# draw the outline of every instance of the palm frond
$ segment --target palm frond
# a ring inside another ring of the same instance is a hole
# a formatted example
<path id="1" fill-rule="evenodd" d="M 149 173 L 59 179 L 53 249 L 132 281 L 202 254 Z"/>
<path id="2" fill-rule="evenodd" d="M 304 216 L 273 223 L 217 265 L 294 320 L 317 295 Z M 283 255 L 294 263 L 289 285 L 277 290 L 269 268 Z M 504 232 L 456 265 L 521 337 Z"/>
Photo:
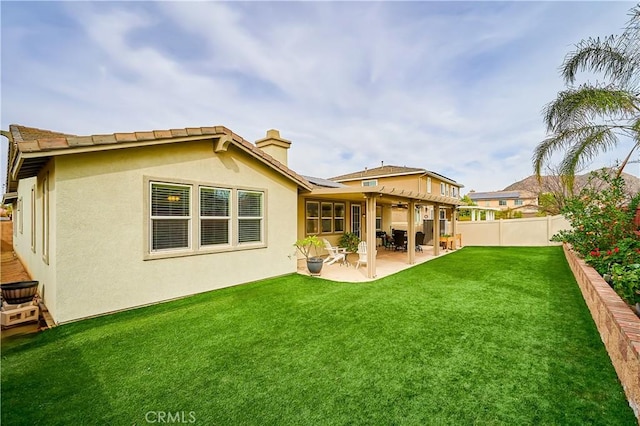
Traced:
<path id="1" fill-rule="evenodd" d="M 632 77 L 635 69 L 638 67 L 638 62 L 634 60 L 633 55 L 629 55 L 627 39 L 623 37 L 610 36 L 603 39 L 597 38 L 590 38 L 581 42 L 576 45 L 576 50 L 567 55 L 560 69 L 562 75 L 567 83 L 573 84 L 579 71 L 588 71 L 596 73 L 601 73 L 613 82 L 618 82 L 622 85 L 626 85 Z"/>
<path id="2" fill-rule="evenodd" d="M 560 169 L 563 174 L 573 176 L 576 170 L 584 166 L 596 157 L 599 153 L 607 151 L 615 147 L 618 141 L 618 137 L 610 127 L 606 126 L 591 126 L 591 127 L 576 129 L 569 137 L 571 144 L 570 148 L 566 151 L 564 158 L 560 165 Z"/>
<path id="3" fill-rule="evenodd" d="M 585 126 L 599 118 L 616 119 L 622 120 L 631 118 L 638 114 L 640 103 L 638 96 L 627 91 L 610 87 L 601 87 L 584 85 L 576 89 L 569 89 L 558 93 L 557 98 L 543 109 L 543 116 L 548 132 L 557 132 L 570 127 Z"/>

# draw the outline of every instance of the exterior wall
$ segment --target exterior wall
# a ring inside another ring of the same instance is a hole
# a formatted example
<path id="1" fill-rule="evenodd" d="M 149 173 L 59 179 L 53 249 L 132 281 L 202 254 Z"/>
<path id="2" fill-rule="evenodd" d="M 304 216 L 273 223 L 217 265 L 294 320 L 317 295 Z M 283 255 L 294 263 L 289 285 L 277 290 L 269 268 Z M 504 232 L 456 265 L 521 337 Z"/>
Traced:
<path id="1" fill-rule="evenodd" d="M 464 245 L 479 246 L 536 246 L 559 245 L 562 243 L 549 242 L 549 239 L 555 234 L 564 229 L 570 229 L 570 224 L 562 215 L 545 217 L 510 220 L 463 222 L 457 222 L 457 232 L 462 234 Z"/>
<path id="2" fill-rule="evenodd" d="M 435 177 L 430 177 L 430 181 L 426 175 L 414 174 L 413 175 L 395 176 L 375 178 L 378 182 L 378 186 L 383 186 L 393 188 L 403 189 L 420 193 L 430 193 L 436 195 L 441 195 L 441 184 L 443 181 Z M 373 180 L 369 178 L 360 179 L 360 180 L 346 181 L 341 183 L 348 186 L 357 187 L 362 187 L 362 181 Z M 460 188 L 457 189 L 458 197 L 450 197 L 454 199 L 459 199 L 460 193 Z M 431 184 L 431 191 L 426 187 L 429 181 Z M 448 185 L 451 189 L 451 184 Z"/>
<path id="3" fill-rule="evenodd" d="M 58 310 L 56 284 L 56 261 L 57 257 L 56 242 L 57 227 L 56 222 L 57 212 L 55 207 L 57 197 L 55 161 L 50 161 L 44 169 L 35 177 L 21 180 L 18 185 L 18 202 L 21 211 L 17 213 L 16 230 L 13 241 L 14 249 L 32 279 L 39 281 L 39 293 L 48 309 L 54 318 Z M 48 183 L 48 256 L 45 257 L 44 249 L 45 217 L 43 211 L 43 180 L 46 176 Z M 35 210 L 32 205 L 31 198 L 32 188 L 34 189 L 35 199 Z M 35 244 L 32 249 L 32 237 Z"/>
<path id="4" fill-rule="evenodd" d="M 640 425 L 640 320 L 596 271 L 573 253 L 568 246 L 564 244 L 564 252 L 595 323 L 633 411 Z"/>
<path id="5" fill-rule="evenodd" d="M 226 153 L 214 154 L 211 142 L 204 141 L 62 156 L 56 160 L 56 184 L 57 204 L 57 281 L 64 284 L 57 287 L 57 309 L 52 313 L 56 322 L 65 322 L 91 316 L 153 303 L 252 281 L 295 272 L 295 260 L 290 256 L 292 244 L 296 237 L 296 219 L 297 185 L 231 146 Z M 265 231 L 266 247 L 214 253 L 146 260 L 146 237 L 150 219 L 146 217 L 145 176 L 170 182 L 187 180 L 205 184 L 265 190 Z"/>
<path id="6" fill-rule="evenodd" d="M 488 200 L 484 199 L 477 200 L 473 200 L 477 205 L 481 207 L 485 207 L 498 208 L 502 210 L 511 209 L 522 209 L 528 205 L 537 205 L 538 203 L 537 197 L 533 197 L 529 198 L 518 198 L 518 200 L 522 200 L 523 204 L 519 206 L 515 204 L 516 199 L 492 199 Z M 502 201 L 506 201 L 507 205 L 500 205 L 499 202 Z M 538 211 L 535 208 L 534 211 Z"/>

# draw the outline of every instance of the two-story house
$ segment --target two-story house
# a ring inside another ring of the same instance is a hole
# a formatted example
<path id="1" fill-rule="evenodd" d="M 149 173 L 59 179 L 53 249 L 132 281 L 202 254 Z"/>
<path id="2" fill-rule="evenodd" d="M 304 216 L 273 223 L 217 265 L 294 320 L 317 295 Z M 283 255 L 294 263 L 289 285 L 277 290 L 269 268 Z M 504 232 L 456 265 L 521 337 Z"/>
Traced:
<path id="1" fill-rule="evenodd" d="M 460 189 L 465 186 L 454 180 L 437 173 L 422 168 L 404 167 L 383 164 L 379 167 L 363 170 L 331 178 L 330 180 L 351 187 L 365 187 L 378 186 L 397 189 L 418 194 L 441 197 L 445 200 L 454 201 L 460 201 Z M 415 204 L 415 225 L 421 227 L 424 221 L 432 221 L 437 218 L 441 220 L 440 234 L 451 233 L 451 219 L 454 213 L 455 204 L 439 204 L 437 213 L 433 202 L 421 202 Z M 399 229 L 407 229 L 407 203 L 400 202 L 389 206 L 386 211 L 382 206 L 378 206 L 376 213 L 376 227 L 378 231 L 389 232 L 392 228 Z M 431 233 L 427 232 L 427 241 L 431 241 L 429 237 Z"/>
<path id="2" fill-rule="evenodd" d="M 468 194 L 469 198 L 479 206 L 484 207 L 497 208 L 504 211 L 509 210 L 513 210 L 522 212 L 523 216 L 530 216 L 535 215 L 538 211 L 538 197 L 534 192 L 517 190 L 515 191 L 506 191 L 478 192 L 472 191 Z"/>

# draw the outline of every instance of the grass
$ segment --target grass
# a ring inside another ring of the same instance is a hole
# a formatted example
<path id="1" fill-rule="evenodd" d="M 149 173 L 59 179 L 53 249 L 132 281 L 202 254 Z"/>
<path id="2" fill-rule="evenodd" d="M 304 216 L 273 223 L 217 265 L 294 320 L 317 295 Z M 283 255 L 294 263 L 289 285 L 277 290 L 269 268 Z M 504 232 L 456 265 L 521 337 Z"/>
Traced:
<path id="1" fill-rule="evenodd" d="M 576 424 L 637 425 L 612 366 L 560 248 L 474 248 L 470 247 L 371 283 L 347 284 L 293 275 L 225 289 L 159 305 L 65 325 L 31 337 L 12 340 L 2 347 L 2 424 L 24 424 L 144 424 L 164 411 L 206 425 L 413 424 Z"/>

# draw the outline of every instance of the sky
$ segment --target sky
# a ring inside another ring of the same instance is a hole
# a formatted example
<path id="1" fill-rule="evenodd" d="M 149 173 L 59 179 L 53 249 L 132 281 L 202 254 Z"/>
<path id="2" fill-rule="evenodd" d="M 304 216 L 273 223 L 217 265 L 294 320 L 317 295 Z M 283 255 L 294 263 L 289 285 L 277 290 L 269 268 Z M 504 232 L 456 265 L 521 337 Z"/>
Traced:
<path id="1" fill-rule="evenodd" d="M 382 165 L 426 168 L 465 185 L 461 192 L 499 190 L 532 174 L 532 149 L 546 137 L 541 111 L 565 87 L 558 70 L 564 58 L 582 39 L 621 33 L 634 2 L 520 2 L 474 1 L 242 2 L 137 1 L 129 2 L 11 1 L 1 1 L 1 100 L 0 127 L 4 130 L 15 124 L 79 135 L 224 125 L 250 142 L 262 139 L 268 129 L 278 129 L 282 137 L 291 141 L 288 166 L 302 175 L 328 178 Z M 612 165 L 631 149 L 628 144 L 598 158 L 586 170 Z M 7 140 L 1 137 L 0 177 L 5 184 Z M 629 174 L 640 175 L 639 162 L 625 169 Z"/>

